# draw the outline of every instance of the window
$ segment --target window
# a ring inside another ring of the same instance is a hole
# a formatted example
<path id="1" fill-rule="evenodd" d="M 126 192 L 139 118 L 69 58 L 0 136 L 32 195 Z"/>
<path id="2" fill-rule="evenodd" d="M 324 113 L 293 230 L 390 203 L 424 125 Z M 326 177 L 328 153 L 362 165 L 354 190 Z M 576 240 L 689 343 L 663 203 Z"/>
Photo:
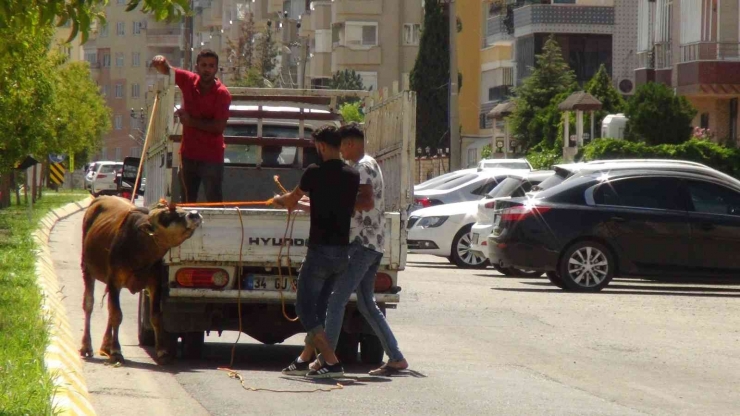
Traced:
<path id="1" fill-rule="evenodd" d="M 598 186 L 593 195 L 594 202 L 598 205 L 604 205 L 667 210 L 684 210 L 684 205 L 679 191 L 678 180 L 669 178 L 644 177 L 646 178 L 634 178 L 618 180 L 604 183 Z"/>
<path id="2" fill-rule="evenodd" d="M 97 64 L 97 52 L 95 51 L 89 51 L 85 52 L 85 60 L 92 66 L 96 66 Z"/>
<path id="3" fill-rule="evenodd" d="M 457 178 L 435 188 L 437 190 L 449 190 L 457 187 L 472 181 L 480 177 L 473 172 L 472 174 L 467 174 Z"/>
<path id="4" fill-rule="evenodd" d="M 109 68 L 111 65 L 111 57 L 109 53 L 105 53 L 104 55 L 103 53 L 102 66 L 102 67 Z"/>
<path id="5" fill-rule="evenodd" d="M 108 37 L 109 33 L 109 28 L 107 23 L 103 24 L 102 23 L 100 30 L 100 37 Z"/>
<path id="6" fill-rule="evenodd" d="M 377 39 L 378 27 L 377 23 L 367 23 L 347 22 L 345 26 L 345 37 L 344 46 L 375 46 L 378 44 Z"/>
<path id="7" fill-rule="evenodd" d="M 123 98 L 123 84 L 116 84 L 115 87 L 115 98 Z"/>
<path id="8" fill-rule="evenodd" d="M 119 146 L 114 149 L 115 153 L 115 161 L 121 161 L 122 159 L 122 150 Z"/>
<path id="9" fill-rule="evenodd" d="M 377 72 L 356 72 L 362 79 L 363 86 L 365 90 L 378 91 Z"/>
<path id="10" fill-rule="evenodd" d="M 476 165 L 478 161 L 477 159 L 478 155 L 477 149 L 473 148 L 472 149 L 468 149 L 467 154 L 467 159 L 468 164 L 467 165 L 468 167 L 472 167 Z"/>
<path id="11" fill-rule="evenodd" d="M 122 53 L 116 53 L 116 67 L 120 67 L 119 68 L 124 66 L 124 54 Z"/>
<path id="12" fill-rule="evenodd" d="M 100 155 L 102 160 L 106 160 L 107 158 L 107 148 L 103 147 L 101 150 Z"/>
<path id="13" fill-rule="evenodd" d="M 140 147 L 132 147 L 130 150 L 130 157 L 140 157 L 142 152 L 142 148 Z"/>
<path id="14" fill-rule="evenodd" d="M 406 45 L 419 45 L 420 41 L 421 25 L 414 23 L 404 23 L 403 44 Z"/>
<path id="15" fill-rule="evenodd" d="M 103 84 L 101 90 L 101 94 L 105 97 L 107 97 L 109 94 L 109 85 L 107 84 Z"/>
<path id="16" fill-rule="evenodd" d="M 114 119 L 114 126 L 116 130 L 121 130 L 123 127 L 123 119 L 122 115 L 116 115 Z"/>
<path id="17" fill-rule="evenodd" d="M 140 88 L 139 84 L 132 84 L 131 87 L 132 87 L 131 94 L 132 98 L 139 98 L 140 96 Z"/>
<path id="18" fill-rule="evenodd" d="M 687 184 L 688 191 L 693 205 L 693 210 L 700 213 L 726 215 L 740 216 L 740 194 L 722 186 L 707 182 L 693 181 L 688 181 Z"/>
<path id="19" fill-rule="evenodd" d="M 704 129 L 708 129 L 709 127 L 709 113 L 702 113 L 700 119 L 700 128 Z"/>
<path id="20" fill-rule="evenodd" d="M 143 23 L 139 21 L 134 21 L 133 23 L 133 27 L 132 31 L 133 35 L 139 35 L 141 34 L 141 30 L 143 26 Z"/>
<path id="21" fill-rule="evenodd" d="M 474 194 L 483 196 L 491 192 L 495 188 L 507 177 L 503 176 L 501 177 L 494 177 L 486 179 L 485 183 L 480 187 L 471 192 Z"/>
<path id="22" fill-rule="evenodd" d="M 133 52 L 132 55 L 132 66 L 135 67 L 139 67 L 140 65 L 140 52 Z"/>
<path id="23" fill-rule="evenodd" d="M 312 52 L 321 53 L 330 53 L 332 45 L 332 32 L 329 30 L 316 30 L 315 35 L 315 47 L 311 48 Z"/>
<path id="24" fill-rule="evenodd" d="M 125 22 L 118 22 L 117 25 L 117 36 L 125 36 Z"/>

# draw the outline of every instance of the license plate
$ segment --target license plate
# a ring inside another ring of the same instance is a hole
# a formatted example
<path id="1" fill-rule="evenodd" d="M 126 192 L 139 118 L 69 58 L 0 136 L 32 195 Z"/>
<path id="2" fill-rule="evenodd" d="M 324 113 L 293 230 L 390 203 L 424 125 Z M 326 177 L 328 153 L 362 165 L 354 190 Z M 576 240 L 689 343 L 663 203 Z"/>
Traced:
<path id="1" fill-rule="evenodd" d="M 244 289 L 252 291 L 276 291 L 280 290 L 296 292 L 297 288 L 297 276 L 291 277 L 283 276 L 282 279 L 278 276 L 263 276 L 250 274 L 246 276 L 245 280 Z"/>
<path id="2" fill-rule="evenodd" d="M 477 245 L 479 241 L 479 234 L 477 233 L 473 233 L 472 238 L 473 244 L 475 244 Z"/>
<path id="3" fill-rule="evenodd" d="M 499 225 L 501 221 L 501 216 L 500 214 L 496 214 L 494 215 L 493 226 L 494 228 L 498 228 Z"/>

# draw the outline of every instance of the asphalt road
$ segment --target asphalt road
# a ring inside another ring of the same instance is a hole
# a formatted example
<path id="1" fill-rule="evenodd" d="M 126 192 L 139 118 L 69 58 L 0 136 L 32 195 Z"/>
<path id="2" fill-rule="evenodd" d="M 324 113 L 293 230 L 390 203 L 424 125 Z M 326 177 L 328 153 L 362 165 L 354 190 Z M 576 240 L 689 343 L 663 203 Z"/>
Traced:
<path id="1" fill-rule="evenodd" d="M 390 414 L 395 415 L 696 415 L 728 415 L 740 413 L 740 357 L 740 286 L 658 283 L 635 279 L 618 279 L 601 294 L 575 294 L 562 292 L 544 279 L 504 278 L 491 270 L 475 271 L 456 269 L 442 259 L 425 256 L 409 256 L 408 269 L 401 275 L 402 301 L 397 310 L 389 310 L 389 320 L 414 371 L 392 378 L 366 377 L 367 367 L 349 367 L 344 390 L 303 394 L 248 391 L 217 367 L 228 364 L 235 333 L 208 336 L 203 361 L 180 361 L 169 367 L 158 367 L 151 358 L 152 350 L 138 347 L 136 335 L 137 297 L 125 292 L 121 296 L 124 319 L 120 335 L 126 366 L 112 369 L 98 355 L 84 364 L 93 403 L 99 415 L 241 415 L 245 414 L 300 415 Z M 332 382 L 319 382 L 282 376 L 278 371 L 300 352 L 301 335 L 276 346 L 264 346 L 243 335 L 236 349 L 236 368 L 244 377 L 246 386 L 280 390 L 304 390 L 332 387 Z M 73 332 L 81 338 L 83 324 L 82 301 L 83 285 L 79 267 L 82 213 L 59 223 L 51 236 L 52 252 L 63 290 Z M 108 312 L 101 304 L 104 287 L 98 284 L 92 325 L 93 347 L 98 351 Z"/>

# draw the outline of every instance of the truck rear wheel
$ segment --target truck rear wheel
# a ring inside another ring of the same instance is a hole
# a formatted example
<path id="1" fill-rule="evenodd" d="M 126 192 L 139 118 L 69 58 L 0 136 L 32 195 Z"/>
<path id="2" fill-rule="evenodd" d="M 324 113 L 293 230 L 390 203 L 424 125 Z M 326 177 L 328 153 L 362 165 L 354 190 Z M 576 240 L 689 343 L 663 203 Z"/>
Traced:
<path id="1" fill-rule="evenodd" d="M 338 341 L 336 350 L 335 352 L 340 361 L 345 364 L 357 363 L 357 357 L 359 341 L 359 335 L 354 333 L 349 333 L 342 330 Z"/>
<path id="2" fill-rule="evenodd" d="M 150 303 L 148 295 L 144 290 L 139 293 L 138 318 L 138 340 L 140 346 L 155 347 L 155 335 L 154 331 L 151 327 L 150 320 Z"/>
<path id="3" fill-rule="evenodd" d="M 205 340 L 205 335 L 203 331 L 197 332 L 189 332 L 182 334 L 182 355 L 184 359 L 196 360 L 201 358 L 203 352 Z"/>
<path id="4" fill-rule="evenodd" d="M 360 352 L 363 365 L 364 364 L 379 365 L 383 360 L 384 352 L 382 344 L 377 336 L 373 335 L 363 334 L 360 341 Z"/>

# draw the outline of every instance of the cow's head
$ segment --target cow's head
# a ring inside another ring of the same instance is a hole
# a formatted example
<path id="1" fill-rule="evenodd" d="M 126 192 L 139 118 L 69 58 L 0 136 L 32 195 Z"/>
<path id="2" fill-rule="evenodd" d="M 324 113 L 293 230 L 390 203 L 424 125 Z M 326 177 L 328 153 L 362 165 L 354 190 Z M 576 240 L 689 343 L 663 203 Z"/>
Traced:
<path id="1" fill-rule="evenodd" d="M 149 211 L 148 217 L 148 221 L 142 225 L 144 231 L 155 238 L 160 244 L 164 244 L 171 248 L 176 247 L 192 236 L 195 230 L 202 223 L 202 216 L 196 211 L 187 211 L 169 204 L 162 199 L 154 208 Z"/>

